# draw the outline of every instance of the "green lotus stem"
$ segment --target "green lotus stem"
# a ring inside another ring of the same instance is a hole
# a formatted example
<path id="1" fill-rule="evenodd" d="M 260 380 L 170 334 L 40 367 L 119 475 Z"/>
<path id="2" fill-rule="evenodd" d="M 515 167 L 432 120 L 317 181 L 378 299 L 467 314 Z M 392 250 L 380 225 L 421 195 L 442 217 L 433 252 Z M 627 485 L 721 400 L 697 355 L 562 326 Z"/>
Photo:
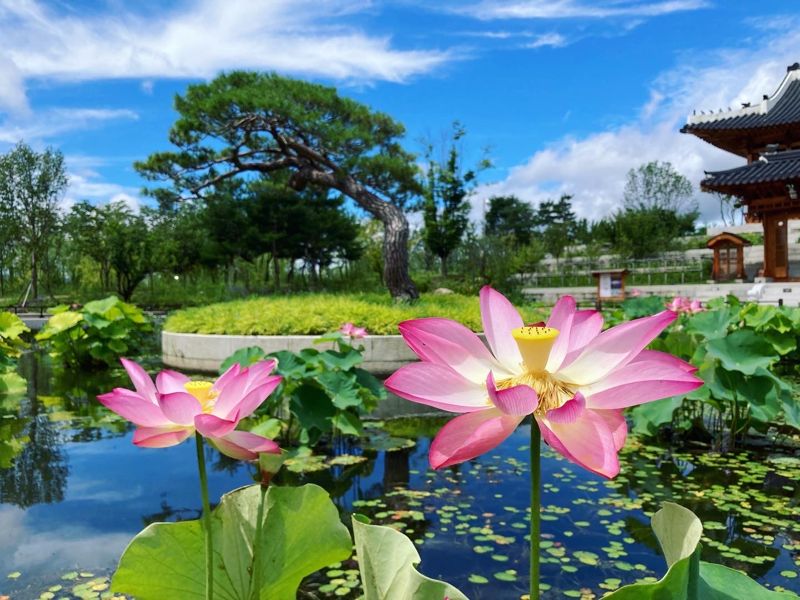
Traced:
<path id="1" fill-rule="evenodd" d="M 261 544 L 263 525 L 265 497 L 269 486 L 262 484 L 260 488 L 260 503 L 258 508 L 253 550 L 253 576 L 251 584 L 251 597 L 254 600 L 259 600 L 262 574 L 261 573 L 261 562 L 259 559 L 259 552 Z"/>
<path id="2" fill-rule="evenodd" d="M 202 521 L 204 533 L 205 558 L 206 576 L 206 592 L 205 596 L 206 600 L 213 600 L 213 544 L 211 526 L 211 512 L 209 500 L 207 476 L 205 463 L 203 439 L 199 432 L 195 432 L 198 467 L 200 481 L 201 495 L 203 508 L 202 513 Z"/>
<path id="3" fill-rule="evenodd" d="M 530 466 L 531 492 L 530 553 L 530 600 L 539 600 L 540 596 L 539 582 L 540 574 L 540 559 L 539 555 L 540 549 L 541 472 L 540 453 L 541 435 L 535 418 L 531 417 Z"/>

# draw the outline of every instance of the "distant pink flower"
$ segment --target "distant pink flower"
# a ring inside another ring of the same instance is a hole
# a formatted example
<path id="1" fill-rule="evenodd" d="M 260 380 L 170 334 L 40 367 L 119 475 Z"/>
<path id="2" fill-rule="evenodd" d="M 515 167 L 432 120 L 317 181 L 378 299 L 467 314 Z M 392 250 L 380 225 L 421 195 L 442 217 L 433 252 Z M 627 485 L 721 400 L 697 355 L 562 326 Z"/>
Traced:
<path id="1" fill-rule="evenodd" d="M 255 460 L 261 452 L 280 453 L 278 445 L 271 440 L 245 431 L 234 431 L 239 421 L 253 413 L 266 399 L 281 381 L 281 377 L 271 374 L 277 362 L 273 360 L 259 362 L 247 368 L 235 364 L 213 382 L 190 380 L 187 376 L 171 370 L 162 370 L 154 383 L 141 366 L 134 362 L 123 358 L 122 363 L 133 383 L 135 391 L 119 388 L 97 397 L 103 405 L 136 425 L 132 443 L 138 446 L 152 448 L 168 447 L 181 443 L 196 431 L 205 437 L 223 453 L 233 458 L 245 460 Z"/>
<path id="2" fill-rule="evenodd" d="M 595 310 L 577 310 L 573 297 L 562 297 L 556 304 L 545 326 L 525 326 L 518 312 L 504 296 L 488 286 L 481 289 L 480 298 L 483 327 L 491 352 L 472 331 L 455 321 L 441 318 L 425 318 L 400 323 L 400 333 L 422 361 L 403 366 L 386 381 L 386 387 L 400 397 L 462 415 L 447 423 L 432 442 L 428 458 L 435 469 L 466 461 L 490 450 L 507 438 L 527 415 L 533 414 L 547 443 L 565 457 L 591 471 L 610 478 L 619 472 L 618 454 L 627 436 L 624 408 L 688 392 L 702 385 L 691 365 L 668 354 L 643 349 L 677 317 L 670 311 L 624 323 L 602 332 L 603 315 Z"/>
<path id="3" fill-rule="evenodd" d="M 367 336 L 367 331 L 365 328 L 356 326 L 351 322 L 347 322 L 340 327 L 339 332 L 354 339 L 361 339 Z"/>
<path id="4" fill-rule="evenodd" d="M 629 295 L 632 297 L 638 297 L 642 295 L 642 291 L 634 288 L 630 290 Z"/>
<path id="5" fill-rule="evenodd" d="M 668 309 L 674 312 L 679 313 L 692 314 L 703 311 L 704 309 L 701 301 L 696 299 L 692 300 L 686 297 L 676 296 L 673 300 L 666 305 Z"/>

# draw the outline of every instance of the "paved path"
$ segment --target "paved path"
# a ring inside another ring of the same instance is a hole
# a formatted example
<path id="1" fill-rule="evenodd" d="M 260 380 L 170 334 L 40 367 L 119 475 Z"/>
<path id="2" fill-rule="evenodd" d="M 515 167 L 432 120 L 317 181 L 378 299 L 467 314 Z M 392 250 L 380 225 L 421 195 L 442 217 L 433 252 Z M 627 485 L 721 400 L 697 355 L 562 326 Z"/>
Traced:
<path id="1" fill-rule="evenodd" d="M 675 296 L 683 296 L 704 301 L 717 297 L 732 294 L 744 301 L 750 299 L 769 304 L 778 304 L 781 299 L 786 306 L 800 306 L 800 282 L 773 282 L 760 284 L 760 296 L 748 296 L 748 291 L 754 290 L 757 285 L 753 283 L 731 284 L 695 284 L 636 286 L 627 290 L 636 289 L 647 295 L 659 295 L 671 298 Z M 561 295 L 572 295 L 580 302 L 595 302 L 597 287 L 591 287 L 535 288 L 529 287 L 522 290 L 524 295 L 531 299 L 547 302 L 555 302 Z"/>

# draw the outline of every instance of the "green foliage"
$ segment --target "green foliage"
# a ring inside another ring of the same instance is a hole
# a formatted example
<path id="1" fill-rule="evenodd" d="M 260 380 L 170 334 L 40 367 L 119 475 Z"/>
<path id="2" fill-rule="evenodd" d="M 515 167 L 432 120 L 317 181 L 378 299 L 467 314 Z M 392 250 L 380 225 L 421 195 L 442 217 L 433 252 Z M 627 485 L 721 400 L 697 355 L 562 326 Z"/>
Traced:
<path id="1" fill-rule="evenodd" d="M 60 225 L 59 203 L 68 183 L 63 155 L 60 151 L 49 148 L 40 153 L 20 141 L 14 148 L 0 158 L 0 222 L 5 222 L 0 232 L 5 237 L 13 238 L 14 245 L 19 245 L 30 259 L 31 291 L 34 298 L 39 296 L 38 283 L 40 267 L 44 261 Z M 0 264 L 0 271 L 8 265 Z M 5 241 L 0 238 L 0 246 Z"/>
<path id="2" fill-rule="evenodd" d="M 29 329 L 18 316 L 9 312 L 0 312 L 0 394 L 7 394 L 25 391 L 25 380 L 15 372 L 17 358 L 28 345 L 21 337 L 24 333 L 29 332 Z"/>
<path id="3" fill-rule="evenodd" d="M 470 205 L 468 199 L 475 185 L 476 170 L 469 170 L 464 172 L 462 168 L 462 151 L 456 146 L 465 133 L 463 127 L 456 122 L 453 127 L 446 161 L 439 162 L 433 159 L 433 145 L 428 146 L 426 154 L 427 170 L 423 187 L 422 209 L 424 222 L 424 238 L 427 249 L 440 259 L 442 276 L 447 276 L 448 258 L 460 244 L 469 224 Z"/>
<path id="4" fill-rule="evenodd" d="M 214 542 L 214 596 L 233 600 L 294 600 L 302 579 L 324 566 L 348 558 L 352 547 L 350 536 L 327 492 L 318 486 L 308 484 L 297 488 L 271 487 L 263 495 L 261 486 L 249 486 L 224 495 L 212 514 L 211 525 Z M 160 600 L 172 598 L 204 600 L 205 569 L 202 526 L 199 520 L 174 523 L 157 523 L 149 526 L 137 535 L 124 552 L 112 581 L 113 591 L 134 596 L 140 600 Z M 256 536 L 259 510 L 263 504 L 260 535 Z"/>
<path id="5" fill-rule="evenodd" d="M 712 563 L 702 562 L 700 558 L 701 549 L 699 544 L 703 530 L 702 523 L 691 511 L 677 504 L 668 502 L 652 517 L 652 526 L 667 562 L 668 571 L 662 579 L 655 583 L 642 583 L 625 586 L 605 596 L 609 600 L 718 600 L 775 600 L 797 598 L 794 594 L 767 590 L 742 572 Z"/>
<path id="6" fill-rule="evenodd" d="M 623 301 L 621 306 L 624 317 L 628 320 L 652 315 L 664 310 L 666 303 L 665 297 L 659 296 L 639 296 L 637 297 L 630 297 Z"/>
<path id="7" fill-rule="evenodd" d="M 530 204 L 513 196 L 496 196 L 488 199 L 488 209 L 485 215 L 485 234 L 500 237 L 509 236 L 513 238 L 515 246 L 523 246 L 531 243 L 533 231 L 537 224 L 535 211 Z"/>
<path id="8" fill-rule="evenodd" d="M 167 318 L 164 328 L 167 332 L 242 335 L 316 335 L 337 329 L 344 322 L 349 321 L 365 327 L 370 334 L 398 334 L 397 323 L 407 319 L 438 316 L 454 319 L 477 331 L 482 330 L 478 297 L 455 294 L 444 296 L 426 294 L 413 304 L 394 303 L 383 294 L 310 294 L 291 296 L 273 296 L 222 303 L 176 311 Z"/>
<path id="9" fill-rule="evenodd" d="M 364 600 L 441 600 L 445 598 L 452 600 L 467 600 L 466 596 L 454 587 L 444 582 L 432 579 L 423 575 L 415 568 L 421 559 L 413 543 L 403 534 L 395 529 L 385 526 L 371 525 L 369 519 L 360 515 L 354 515 L 352 519 L 353 532 L 364 594 Z"/>
<path id="10" fill-rule="evenodd" d="M 572 208 L 572 196 L 568 194 L 563 194 L 558 201 L 542 201 L 536 212 L 535 221 L 547 252 L 557 259 L 561 257 L 567 247 L 577 241 L 585 224 L 577 221 Z"/>
<path id="11" fill-rule="evenodd" d="M 359 436 L 363 433 L 362 417 L 373 409 L 387 395 L 380 381 L 367 371 L 359 367 L 363 360 L 363 346 L 352 346 L 350 339 L 337 331 L 318 338 L 315 343 L 334 343 L 334 348 L 321 351 L 313 348 L 304 349 L 297 353 L 283 351 L 267 354 L 258 346 L 240 349 L 223 362 L 220 368 L 221 373 L 235 363 L 247 366 L 265 358 L 274 358 L 278 360 L 277 372 L 284 378 L 278 389 L 258 411 L 260 418 L 251 430 L 264 435 L 270 432 L 274 438 L 282 428 L 286 441 L 291 442 L 296 438 L 303 445 L 315 446 L 322 436 L 339 434 Z M 287 406 L 292 417 L 276 427 L 276 416 Z"/>
<path id="12" fill-rule="evenodd" d="M 677 325 L 653 344 L 654 348 L 668 352 L 689 361 L 698 368 L 698 375 L 705 381 L 705 386 L 692 392 L 684 399 L 677 397 L 639 406 L 630 411 L 634 421 L 634 431 L 646 434 L 656 434 L 660 425 L 671 423 L 678 431 L 693 428 L 706 429 L 713 420 L 703 418 L 706 408 L 718 414 L 730 433 L 731 446 L 735 444 L 737 436 L 753 428 L 764 431 L 772 425 L 782 423 L 800 430 L 800 411 L 791 386 L 779 376 L 798 360 L 797 337 L 800 332 L 800 309 L 739 302 L 735 297 L 709 301 L 709 310 L 689 316 L 682 316 Z M 715 431 L 716 436 L 721 437 L 721 431 Z"/>
<path id="13" fill-rule="evenodd" d="M 41 342 L 48 348 L 50 355 L 71 368 L 94 369 L 117 365 L 119 357 L 136 352 L 144 340 L 144 335 L 152 331 L 152 326 L 140 309 L 133 305 L 124 302 L 115 296 L 110 296 L 104 299 L 90 302 L 78 310 L 72 310 L 63 305 L 50 310 L 54 314 L 36 336 L 36 340 Z"/>

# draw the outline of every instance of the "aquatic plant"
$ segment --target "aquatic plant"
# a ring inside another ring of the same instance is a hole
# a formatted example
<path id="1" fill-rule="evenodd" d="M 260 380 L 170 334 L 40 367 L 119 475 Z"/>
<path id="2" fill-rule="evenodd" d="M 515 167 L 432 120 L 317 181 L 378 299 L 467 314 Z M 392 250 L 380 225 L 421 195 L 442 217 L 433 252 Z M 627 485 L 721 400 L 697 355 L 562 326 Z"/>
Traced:
<path id="1" fill-rule="evenodd" d="M 161 448 L 179 444 L 195 433 L 198 467 L 203 507 L 203 537 L 205 544 L 205 596 L 209 600 L 213 597 L 213 537 L 203 443 L 204 436 L 221 452 L 236 459 L 249 460 L 258 459 L 261 454 L 281 454 L 278 445 L 271 440 L 249 432 L 235 430 L 240 420 L 253 412 L 280 383 L 281 377 L 271 375 L 276 361 L 263 361 L 246 368 L 235 364 L 214 382 L 192 380 L 177 372 L 166 370 L 160 372 L 155 383 L 141 367 L 133 361 L 122 359 L 122 363 L 131 378 L 135 391 L 119 388 L 98 396 L 98 400 L 109 409 L 137 425 L 133 440 L 138 447 Z"/>
<path id="2" fill-rule="evenodd" d="M 400 333 L 422 361 L 403 366 L 386 381 L 387 388 L 406 399 L 461 414 L 443 427 L 430 446 L 430 463 L 436 469 L 471 459 L 497 446 L 510 435 L 528 414 L 536 420 L 531 429 L 531 599 L 539 598 L 539 564 L 538 553 L 540 522 L 540 437 L 569 460 L 605 477 L 613 477 L 619 472 L 618 452 L 625 442 L 627 425 L 621 409 L 693 390 L 703 384 L 689 364 L 665 353 L 645 350 L 646 346 L 677 317 L 671 310 L 603 330 L 602 314 L 592 310 L 577 311 L 574 299 L 565 296 L 558 301 L 546 323 L 526 326 L 516 309 L 504 296 L 486 285 L 480 292 L 481 316 L 491 353 L 476 335 L 462 325 L 449 319 L 427 318 L 400 323 Z"/>
<path id="3" fill-rule="evenodd" d="M 251 430 L 262 433 L 270 432 L 270 438 L 282 434 L 282 439 L 289 443 L 298 442 L 303 446 L 314 447 L 323 436 L 349 435 L 358 436 L 363 433 L 362 417 L 375 407 L 387 394 L 378 378 L 359 366 L 363 361 L 363 346 L 354 344 L 360 337 L 354 336 L 352 327 L 347 334 L 339 330 L 328 333 L 316 339 L 314 344 L 331 343 L 335 347 L 320 351 L 314 348 L 306 348 L 298 352 L 282 351 L 267 354 L 260 347 L 254 346 L 238 350 L 222 363 L 221 370 L 235 364 L 246 366 L 257 360 L 268 359 L 277 360 L 277 373 L 283 377 L 283 382 L 269 402 L 264 404 L 255 417 L 259 422 L 252 424 Z M 278 418 L 287 408 L 290 418 Z"/>
<path id="4" fill-rule="evenodd" d="M 21 336 L 30 330 L 17 315 L 3 311 L 0 315 L 0 394 L 24 391 L 26 381 L 15 372 L 16 360 L 28 345 Z"/>
<path id="5" fill-rule="evenodd" d="M 139 350 L 143 344 L 146 335 L 152 331 L 152 326 L 142 311 L 134 305 L 124 302 L 115 296 L 110 296 L 105 299 L 89 302 L 80 308 L 73 309 L 66 305 L 61 305 L 50 309 L 52 315 L 35 339 L 43 344 L 54 359 L 70 367 L 90 370 L 104 368 L 117 364 L 119 357 Z"/>

